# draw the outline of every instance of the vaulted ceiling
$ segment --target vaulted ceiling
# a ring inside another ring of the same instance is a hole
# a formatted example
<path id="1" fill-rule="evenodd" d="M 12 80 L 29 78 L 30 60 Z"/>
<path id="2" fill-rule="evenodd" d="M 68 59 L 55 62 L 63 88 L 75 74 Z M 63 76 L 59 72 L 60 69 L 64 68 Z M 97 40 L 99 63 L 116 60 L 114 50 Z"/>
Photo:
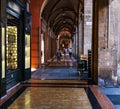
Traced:
<path id="1" fill-rule="evenodd" d="M 43 10 L 41 15 L 44 20 L 46 21 L 48 25 L 57 36 L 60 32 L 61 34 L 61 31 L 67 31 L 67 33 L 69 32 L 70 34 L 74 33 L 76 27 L 78 22 L 79 16 L 79 12 L 82 11 L 83 13 L 83 8 L 84 4 L 83 0 L 47 0 L 47 2 Z"/>

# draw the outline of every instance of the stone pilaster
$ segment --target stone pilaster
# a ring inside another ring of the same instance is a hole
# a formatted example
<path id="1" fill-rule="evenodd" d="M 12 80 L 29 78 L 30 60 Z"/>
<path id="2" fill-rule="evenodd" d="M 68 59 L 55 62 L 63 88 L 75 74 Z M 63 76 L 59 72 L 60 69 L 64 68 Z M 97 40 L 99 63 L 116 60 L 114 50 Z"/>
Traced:
<path id="1" fill-rule="evenodd" d="M 92 60 L 91 58 L 92 61 L 91 66 L 92 64 L 91 69 L 92 67 L 91 71 L 92 69 L 91 73 L 92 81 L 94 84 L 98 84 L 98 23 L 99 13 L 98 15 L 99 11 L 99 8 L 98 10 L 99 5 L 99 1 L 101 0 L 93 0 L 93 27 L 92 34 L 93 32 L 92 39 Z"/>
<path id="2" fill-rule="evenodd" d="M 84 0 L 84 54 L 88 55 L 87 54 L 89 49 L 91 49 L 92 39 L 92 0 Z"/>

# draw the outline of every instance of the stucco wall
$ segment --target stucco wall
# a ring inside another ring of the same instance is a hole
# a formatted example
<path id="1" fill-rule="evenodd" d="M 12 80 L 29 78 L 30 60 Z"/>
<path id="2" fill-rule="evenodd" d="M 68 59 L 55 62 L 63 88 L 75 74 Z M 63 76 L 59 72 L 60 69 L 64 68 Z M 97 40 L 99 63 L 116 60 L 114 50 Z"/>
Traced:
<path id="1" fill-rule="evenodd" d="M 32 15 L 32 40 L 31 47 L 32 45 L 31 49 L 32 53 L 31 51 L 31 67 L 34 68 L 38 68 L 40 63 L 39 61 L 40 59 L 39 58 L 40 56 L 38 55 L 42 53 L 41 52 L 39 49 L 40 45 L 41 46 L 39 42 L 40 42 L 40 40 L 39 35 L 40 37 L 39 33 L 39 29 L 41 29 L 40 25 L 41 27 L 40 17 L 41 7 L 44 1 L 45 0 L 42 0 L 38 1 L 40 0 L 33 1 L 35 0 L 30 0 L 30 12 Z"/>

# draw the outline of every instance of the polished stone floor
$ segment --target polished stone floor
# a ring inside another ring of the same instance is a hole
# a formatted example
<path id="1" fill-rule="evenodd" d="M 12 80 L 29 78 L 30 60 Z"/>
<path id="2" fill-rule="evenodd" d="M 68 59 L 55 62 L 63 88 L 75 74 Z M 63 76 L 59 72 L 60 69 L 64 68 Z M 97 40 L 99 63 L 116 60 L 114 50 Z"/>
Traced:
<path id="1" fill-rule="evenodd" d="M 57 62 L 57 59 L 55 58 L 52 60 L 52 63 L 51 60 L 48 60 L 48 64 L 44 66 L 46 68 L 55 68 L 56 67 L 56 68 L 61 68 L 62 67 L 62 68 L 76 68 L 77 65 L 77 63 L 76 63 L 76 59 L 75 59 L 73 57 L 71 59 L 68 54 L 67 54 L 66 58 L 64 58 L 64 56 L 61 57 L 61 60 L 60 63 Z M 62 54 L 63 55 L 63 54 Z"/>
<path id="2" fill-rule="evenodd" d="M 56 68 L 58 69 L 52 68 L 48 68 L 44 69 L 39 69 L 35 72 L 32 74 L 32 79 L 36 79 L 47 80 L 74 80 L 87 79 L 88 77 L 88 72 L 86 71 L 82 72 L 84 73 L 80 75 L 79 74 L 76 68 Z"/>
<path id="3" fill-rule="evenodd" d="M 78 85 L 65 85 L 67 86 L 60 84 L 62 85 L 51 84 L 53 85 L 48 84 L 46 85 L 37 83 L 33 83 L 29 84 L 25 83 L 22 86 L 21 84 L 21 88 L 17 88 L 19 89 L 15 91 L 13 88 L 10 92 L 8 93 L 4 99 L 5 99 L 6 99 L 5 102 L 4 103 L 1 99 L 0 102 L 0 109 L 115 109 L 114 107 L 108 99 L 104 95 L 99 89 L 97 86 Z M 13 95 L 13 90 L 16 92 Z M 16 86 L 19 87 L 20 87 L 20 86 Z M 8 99 L 5 98 L 10 98 Z"/>
<path id="4" fill-rule="evenodd" d="M 19 97 L 7 108 L 10 109 L 92 109 L 92 107 L 85 91 L 84 88 L 58 88 L 36 87 L 29 87 Z"/>
<path id="5" fill-rule="evenodd" d="M 113 105 L 104 94 L 100 90 L 98 86 L 92 85 L 88 85 L 88 81 L 85 80 L 81 81 L 82 77 L 82 75 L 78 75 L 76 68 L 76 60 L 72 59 L 69 59 L 69 56 L 65 61 L 63 57 L 60 64 L 57 63 L 56 59 L 51 62 L 44 67 L 46 68 L 39 69 L 35 72 L 32 75 L 32 76 L 31 80 L 25 82 L 17 86 L 15 86 L 17 87 L 6 94 L 5 98 L 1 99 L 0 102 L 0 109 L 115 109 Z"/>
<path id="6" fill-rule="evenodd" d="M 72 58 L 69 58 L 69 56 L 66 56 L 65 60 L 63 56 L 61 59 L 61 62 L 59 63 L 57 63 L 56 57 L 51 63 L 51 61 L 43 68 L 37 69 L 37 71 L 35 71 L 32 75 L 32 79 L 36 79 L 47 80 L 76 80 L 87 79 L 88 77 L 88 71 L 81 72 L 77 70 L 77 64 L 75 59 L 74 58 L 70 59 Z"/>

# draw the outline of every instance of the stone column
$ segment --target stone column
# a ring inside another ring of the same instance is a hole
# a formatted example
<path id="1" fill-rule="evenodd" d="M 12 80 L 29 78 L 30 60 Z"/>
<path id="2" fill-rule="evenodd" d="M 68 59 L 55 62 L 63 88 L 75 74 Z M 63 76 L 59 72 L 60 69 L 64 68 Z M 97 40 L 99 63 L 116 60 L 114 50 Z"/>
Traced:
<path id="1" fill-rule="evenodd" d="M 75 36 L 73 36 L 73 44 L 72 42 L 73 50 L 74 55 L 75 53 Z"/>
<path id="2" fill-rule="evenodd" d="M 84 29 L 83 25 L 84 23 L 82 22 L 84 22 L 83 18 L 80 18 L 79 21 L 79 40 L 78 38 L 79 42 L 79 55 L 83 54 L 84 48 L 84 31 L 83 33 Z"/>
<path id="3" fill-rule="evenodd" d="M 91 50 L 92 38 L 92 0 L 84 0 L 84 54 L 86 54 L 87 56 L 88 50 Z"/>
<path id="4" fill-rule="evenodd" d="M 79 49 L 80 42 L 79 41 L 80 37 L 79 32 L 79 22 L 78 20 L 77 29 L 76 27 L 77 37 L 77 57 L 79 57 L 80 56 L 79 51 L 80 47 Z"/>
<path id="5" fill-rule="evenodd" d="M 93 28 L 92 33 L 93 33 L 92 38 L 92 57 L 91 61 L 92 59 L 91 68 L 92 69 L 91 74 L 92 81 L 94 84 L 98 84 L 98 20 L 99 14 L 98 16 L 99 12 L 99 8 L 98 10 L 99 4 L 99 0 L 93 0 L 93 26 L 92 30 Z"/>
<path id="6" fill-rule="evenodd" d="M 75 33 L 75 53 L 77 57 L 77 33 Z"/>
<path id="7" fill-rule="evenodd" d="M 57 44 L 57 50 L 59 47 L 59 39 L 56 40 Z"/>

